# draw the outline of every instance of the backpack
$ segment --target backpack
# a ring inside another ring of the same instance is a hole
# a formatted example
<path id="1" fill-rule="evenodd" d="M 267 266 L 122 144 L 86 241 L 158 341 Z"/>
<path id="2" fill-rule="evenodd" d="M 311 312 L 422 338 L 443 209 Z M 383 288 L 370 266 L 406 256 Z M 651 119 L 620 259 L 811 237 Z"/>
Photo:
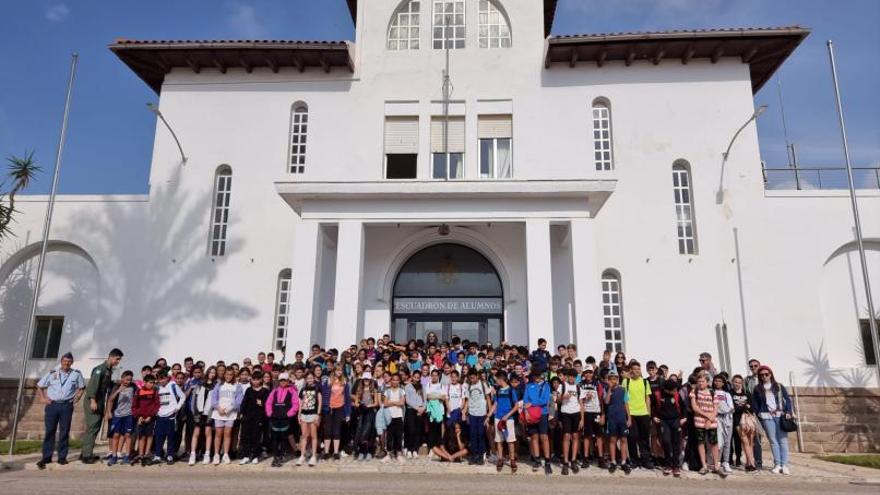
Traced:
<path id="1" fill-rule="evenodd" d="M 280 388 L 276 388 L 273 392 L 276 400 L 273 404 L 271 414 L 271 418 L 277 420 L 288 418 L 288 412 L 291 406 L 291 397 L 292 393 L 285 394 L 283 401 L 278 401 Z"/>
<path id="2" fill-rule="evenodd" d="M 520 413 L 520 417 L 523 424 L 529 425 L 533 425 L 538 424 L 541 420 L 543 414 L 543 410 L 541 406 L 532 405 L 532 406 L 523 409 Z M 548 385 L 548 382 L 545 381 L 541 388 L 542 392 L 544 385 Z"/>

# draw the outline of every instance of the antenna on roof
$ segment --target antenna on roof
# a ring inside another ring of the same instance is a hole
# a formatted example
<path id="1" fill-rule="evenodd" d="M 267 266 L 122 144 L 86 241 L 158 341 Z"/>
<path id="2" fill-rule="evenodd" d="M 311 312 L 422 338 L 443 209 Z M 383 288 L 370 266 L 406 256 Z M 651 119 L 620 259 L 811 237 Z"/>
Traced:
<path id="1" fill-rule="evenodd" d="M 777 90 L 780 107 L 780 110 L 783 128 L 786 151 L 789 168 L 797 168 L 797 159 L 795 146 L 789 139 L 783 101 L 783 96 L 781 76 L 777 74 Z"/>

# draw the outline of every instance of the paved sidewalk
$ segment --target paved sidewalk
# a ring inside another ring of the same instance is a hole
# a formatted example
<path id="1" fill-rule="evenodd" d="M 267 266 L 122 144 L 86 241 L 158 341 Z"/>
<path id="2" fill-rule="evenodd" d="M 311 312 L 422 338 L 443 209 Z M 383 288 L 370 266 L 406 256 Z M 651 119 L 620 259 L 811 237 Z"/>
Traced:
<path id="1" fill-rule="evenodd" d="M 206 473 L 235 473 L 254 472 L 326 474 L 330 476 L 337 473 L 354 474 L 372 474 L 385 473 L 441 475 L 447 473 L 458 475 L 472 475 L 511 476 L 509 465 L 499 475 L 494 466 L 473 466 L 445 463 L 430 460 L 423 456 L 419 459 L 385 463 L 375 459 L 365 462 L 355 461 L 351 456 L 338 461 L 321 461 L 314 467 L 296 467 L 291 459 L 279 468 L 272 468 L 268 459 L 256 465 L 239 466 L 236 460 L 229 465 L 209 466 L 202 465 L 188 466 L 185 461 L 169 466 L 164 464 L 148 467 L 120 465 L 109 467 L 102 463 L 86 465 L 74 460 L 65 467 L 52 463 L 46 467 L 46 472 L 104 473 L 130 471 L 156 472 L 160 471 Z M 702 476 L 695 472 L 682 472 L 682 479 L 724 482 L 756 482 L 769 484 L 786 482 L 863 484 L 880 486 L 880 470 L 851 466 L 823 461 L 810 454 L 796 454 L 792 455 L 792 476 L 775 475 L 767 471 L 751 473 L 737 470 L 725 479 L 713 474 Z M 594 466 L 568 478 L 603 479 L 625 478 L 652 479 L 666 478 L 660 470 L 649 471 L 638 469 L 628 476 L 619 470 L 613 474 Z M 34 471 L 38 470 L 36 464 L 39 454 L 14 456 L 10 463 L 8 457 L 3 457 L 8 469 Z M 529 464 L 521 462 L 516 477 L 545 476 L 542 470 L 534 473 Z M 558 467 L 554 466 L 553 478 L 563 478 Z M 70 459 L 77 459 L 78 453 L 71 453 Z"/>

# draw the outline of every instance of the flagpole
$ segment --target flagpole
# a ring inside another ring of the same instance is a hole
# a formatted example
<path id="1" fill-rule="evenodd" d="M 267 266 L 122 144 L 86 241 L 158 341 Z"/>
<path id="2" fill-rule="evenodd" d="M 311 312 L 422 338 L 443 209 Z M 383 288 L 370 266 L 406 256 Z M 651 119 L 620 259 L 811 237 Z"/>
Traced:
<path id="1" fill-rule="evenodd" d="M 880 385 L 880 346 L 877 326 L 867 263 L 860 222 L 860 218 L 856 196 L 852 169 L 846 134 L 838 79 L 833 49 L 833 42 L 828 40 L 827 45 L 833 81 L 841 135 L 846 167 L 857 243 L 860 259 L 863 279 L 868 307 L 868 315 L 870 334 L 874 349 L 874 355 L 878 376 L 878 385 Z"/>
<path id="2" fill-rule="evenodd" d="M 42 241 L 30 314 L 23 353 L 21 357 L 21 370 L 18 385 L 9 450 L 10 460 L 14 453 L 16 438 L 21 407 L 23 389 L 34 328 L 40 290 L 44 268 L 55 201 L 59 179 L 59 175 L 68 122 L 73 84 L 74 82 L 78 57 L 78 53 L 72 53 L 71 58 L 71 64 L 59 141 L 57 150 L 51 189 L 44 224 Z"/>

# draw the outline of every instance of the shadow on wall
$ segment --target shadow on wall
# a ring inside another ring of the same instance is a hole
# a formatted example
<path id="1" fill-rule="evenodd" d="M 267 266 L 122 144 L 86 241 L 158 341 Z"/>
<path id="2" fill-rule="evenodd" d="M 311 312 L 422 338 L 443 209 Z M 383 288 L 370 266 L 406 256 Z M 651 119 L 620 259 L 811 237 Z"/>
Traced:
<path id="1" fill-rule="evenodd" d="M 218 267 L 206 253 L 211 201 L 210 194 L 199 195 L 185 194 L 173 183 L 154 188 L 149 202 L 110 202 L 94 203 L 74 213 L 54 230 L 53 238 L 75 241 L 95 259 L 100 278 L 98 286 L 84 282 L 80 273 L 66 272 L 64 266 L 54 266 L 52 277 L 62 274 L 68 287 L 63 297 L 51 303 L 58 311 L 70 311 L 83 307 L 92 308 L 88 318 L 78 318 L 84 323 L 63 338 L 59 355 L 71 349 L 80 349 L 76 364 L 86 375 L 94 364 L 86 358 L 104 356 L 111 347 L 119 347 L 127 354 L 121 369 L 138 370 L 143 364 L 151 364 L 161 351 L 170 349 L 169 340 L 180 331 L 199 332 L 198 338 L 210 339 L 211 321 L 252 319 L 257 313 L 255 309 L 230 298 L 212 287 L 218 273 Z M 25 325 L 4 325 L 4 316 L 22 313 L 26 323 L 33 292 L 37 259 L 29 258 L 11 270 L 6 280 L 0 280 L 0 333 L 17 332 L 18 337 L 4 336 L 4 342 L 17 341 L 13 349 L 0 348 L 0 362 L 17 361 L 23 347 Z M 236 240 L 227 244 L 227 257 L 242 251 L 243 241 Z M 8 435 L 7 427 L 0 428 L 0 439 Z M 6 411 L 4 397 L 0 402 L 0 410 Z M 27 404 L 22 416 L 27 416 L 31 404 Z M 37 366 L 30 362 L 29 371 L 35 372 Z M 44 276 L 44 285 L 55 283 Z M 229 223 L 234 230 L 234 214 Z"/>
<path id="2" fill-rule="evenodd" d="M 880 397 L 877 392 L 866 388 L 871 384 L 874 370 L 869 367 L 841 369 L 831 367 L 829 358 L 823 342 L 817 347 L 809 343 L 809 357 L 797 357 L 806 367 L 802 373 L 808 377 L 809 387 L 802 389 L 800 413 L 806 441 L 810 440 L 811 433 L 828 445 L 822 446 L 825 452 L 868 452 L 880 449 L 880 425 L 876 422 L 880 412 Z"/>

